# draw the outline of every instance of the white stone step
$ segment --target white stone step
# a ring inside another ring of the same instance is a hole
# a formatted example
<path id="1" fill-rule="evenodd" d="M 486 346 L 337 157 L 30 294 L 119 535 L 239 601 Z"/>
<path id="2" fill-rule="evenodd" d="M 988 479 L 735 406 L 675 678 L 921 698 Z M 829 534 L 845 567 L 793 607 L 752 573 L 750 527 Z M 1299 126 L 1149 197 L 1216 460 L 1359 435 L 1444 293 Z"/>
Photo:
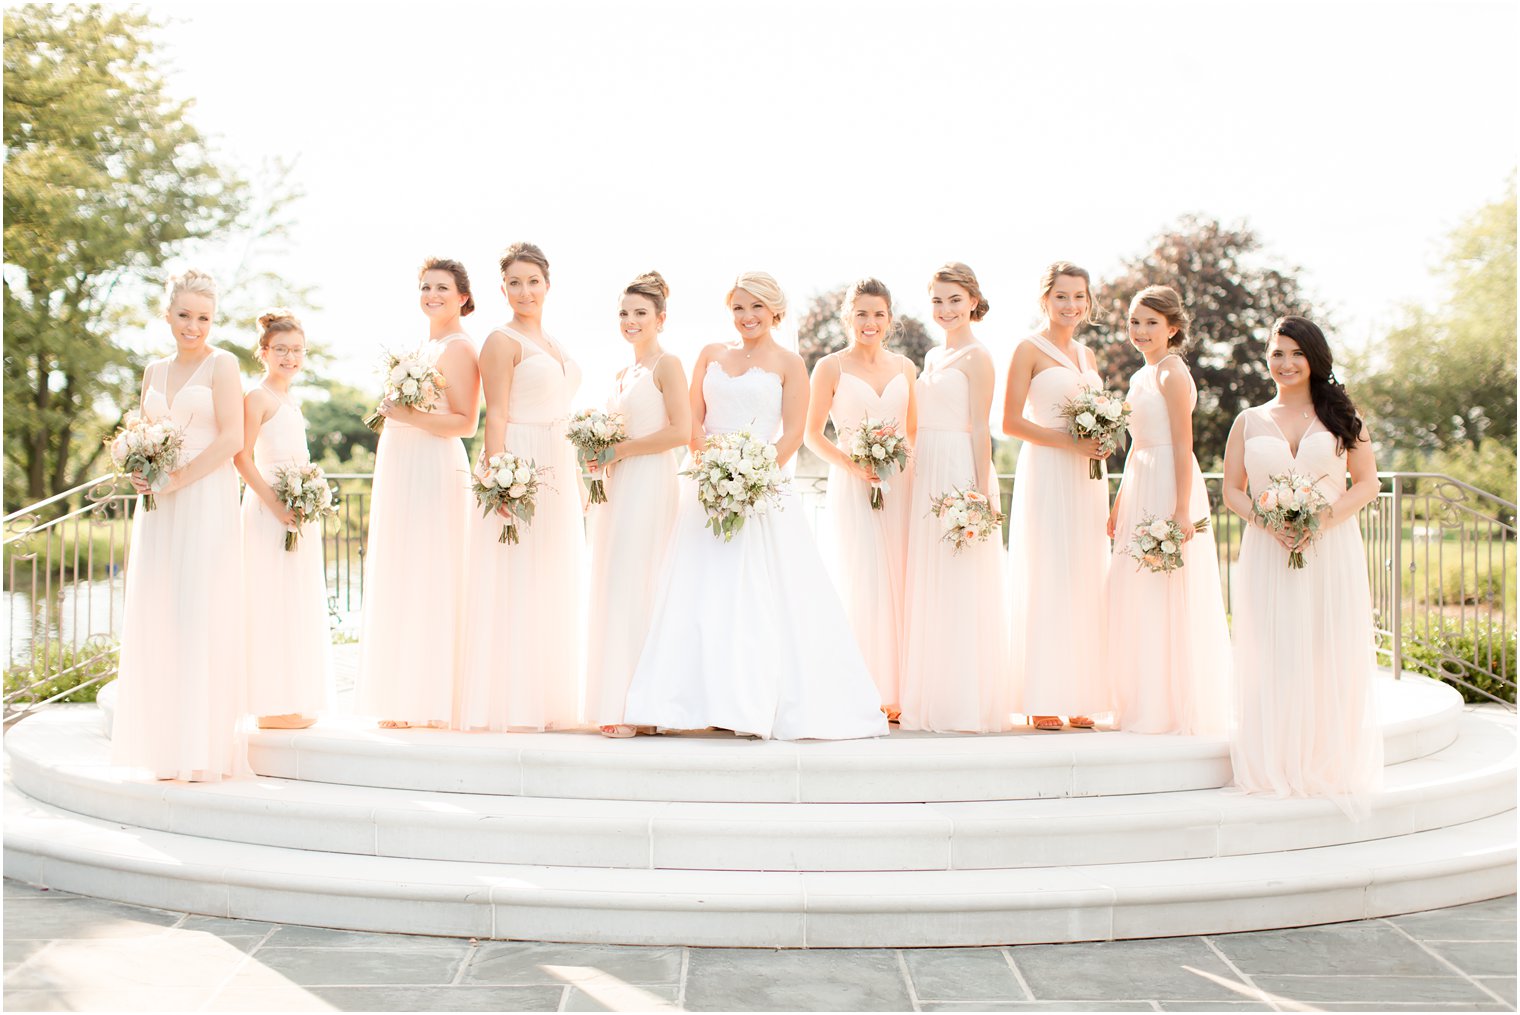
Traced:
<path id="1" fill-rule="evenodd" d="M 1367 918 L 1503 896 L 1515 890 L 1514 811 L 1451 827 L 1365 842 L 1294 851 L 1217 858 L 1007 870 L 864 873 L 732 872 L 548 867 L 347 855 L 214 840 L 110 823 L 37 802 L 6 786 L 4 871 L 27 882 L 125 902 L 212 915 L 363 930 L 558 941 L 785 947 L 903 947 L 1049 942 L 1217 933 Z"/>
<path id="2" fill-rule="evenodd" d="M 1471 714 L 1462 717 L 1457 742 L 1434 754 L 1388 767 L 1370 819 L 1351 823 L 1328 800 L 1268 800 L 1213 789 L 1097 797 L 921 803 L 718 803 L 539 798 L 387 789 L 263 778 L 196 785 L 142 781 L 110 765 L 108 743 L 93 709 L 56 709 L 27 719 L 5 737 L 12 782 L 30 797 L 77 813 L 145 828 L 247 843 L 356 854 L 533 865 L 784 871 L 959 870 L 1172 860 L 1307 848 L 1399 835 L 1483 818 L 1513 808 L 1516 790 L 1516 740 L 1512 718 Z M 694 751 L 688 766 L 705 765 L 702 753 Z M 1166 738 L 1147 738 L 1152 748 L 1169 746 Z M 600 749 L 601 741 L 570 740 Z"/>
<path id="3" fill-rule="evenodd" d="M 381 731 L 367 721 L 343 716 L 297 732 L 262 731 L 252 738 L 250 754 L 254 769 L 262 775 L 319 782 L 496 795 L 637 800 L 735 802 L 915 802 L 1095 796 L 1218 788 L 1230 782 L 1228 747 L 1223 739 L 1149 736 L 1112 731 L 957 736 L 899 732 L 874 740 L 831 742 L 764 742 L 715 733 L 609 740 L 592 731 L 533 734 L 497 734 L 431 730 Z M 1374 680 L 1388 764 L 1430 755 L 1452 743 L 1463 702 L 1452 688 L 1420 676 L 1395 681 L 1387 676 Z"/>

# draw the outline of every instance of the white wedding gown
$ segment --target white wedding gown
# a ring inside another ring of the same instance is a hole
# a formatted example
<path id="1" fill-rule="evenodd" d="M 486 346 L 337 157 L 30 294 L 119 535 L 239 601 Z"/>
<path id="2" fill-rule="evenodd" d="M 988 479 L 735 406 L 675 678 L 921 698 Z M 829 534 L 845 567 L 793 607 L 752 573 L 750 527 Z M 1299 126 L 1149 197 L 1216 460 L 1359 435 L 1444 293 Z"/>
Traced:
<path id="1" fill-rule="evenodd" d="M 844 739 L 879 736 L 888 731 L 879 696 L 795 495 L 789 492 L 768 513 L 750 518 L 728 543 L 712 535 L 691 481 L 682 477 L 679 512 L 647 639 L 630 684 L 623 722 L 672 729 L 720 728 L 775 739 Z M 747 430 L 760 439 L 775 440 L 781 431 L 782 384 L 778 375 L 756 367 L 734 378 L 713 362 L 703 379 L 707 434 Z"/>

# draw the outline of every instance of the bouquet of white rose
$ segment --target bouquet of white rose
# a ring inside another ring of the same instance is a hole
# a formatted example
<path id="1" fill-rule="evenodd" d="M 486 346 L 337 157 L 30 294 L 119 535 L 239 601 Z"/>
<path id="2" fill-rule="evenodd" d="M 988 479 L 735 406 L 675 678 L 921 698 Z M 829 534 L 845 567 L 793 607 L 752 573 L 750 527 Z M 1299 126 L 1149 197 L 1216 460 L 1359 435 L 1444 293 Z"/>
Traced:
<path id="1" fill-rule="evenodd" d="M 959 554 L 966 545 L 987 540 L 994 531 L 999 531 L 1005 516 L 986 495 L 974 489 L 953 487 L 949 492 L 931 500 L 931 514 L 939 518 L 944 528 L 942 539 L 950 543 L 954 554 Z"/>
<path id="2" fill-rule="evenodd" d="M 1181 551 L 1184 540 L 1182 530 L 1174 520 L 1145 515 L 1135 529 L 1128 553 L 1137 563 L 1137 570 L 1143 567 L 1153 572 L 1167 573 L 1183 566 Z M 1210 520 L 1206 517 L 1194 523 L 1195 530 L 1204 530 L 1208 525 Z"/>
<path id="3" fill-rule="evenodd" d="M 432 359 L 426 351 L 420 350 L 402 355 L 387 352 L 383 371 L 386 377 L 384 397 L 400 404 L 416 408 L 430 408 L 439 393 L 447 387 L 446 379 L 436 368 Z M 363 419 L 363 424 L 374 432 L 381 433 L 386 419 L 377 409 Z"/>
<path id="4" fill-rule="evenodd" d="M 182 465 L 185 431 L 168 417 L 151 423 L 134 411 L 126 414 L 123 424 L 106 443 L 113 462 L 119 475 L 140 474 L 152 489 L 144 495 L 144 509 L 153 510 L 156 506 L 154 492 L 162 489 L 171 473 Z"/>
<path id="5" fill-rule="evenodd" d="M 746 431 L 709 435 L 702 449 L 694 453 L 682 474 L 695 479 L 699 500 L 708 516 L 707 525 L 717 537 L 729 542 L 749 517 L 766 511 L 780 497 L 783 481 L 774 445 L 757 439 Z"/>
<path id="6" fill-rule="evenodd" d="M 894 470 L 902 471 L 907 465 L 908 453 L 906 440 L 899 432 L 899 424 L 895 419 L 881 420 L 865 418 L 858 427 L 849 432 L 849 457 L 852 462 L 867 469 L 879 480 L 871 486 L 870 501 L 872 510 L 881 510 L 884 506 L 884 493 L 889 490 L 884 478 Z"/>
<path id="7" fill-rule="evenodd" d="M 1126 428 L 1131 408 L 1127 401 L 1113 391 L 1084 387 L 1081 391 L 1060 406 L 1059 413 L 1068 423 L 1068 431 L 1076 438 L 1091 438 L 1097 440 L 1101 450 L 1111 452 L 1116 449 L 1118 433 Z M 1089 459 L 1089 474 L 1092 479 L 1103 479 L 1102 461 L 1095 459 Z"/>
<path id="8" fill-rule="evenodd" d="M 277 499 L 295 515 L 293 527 L 286 530 L 284 541 L 284 550 L 295 551 L 302 525 L 313 519 L 337 515 L 336 497 L 321 468 L 313 464 L 285 465 L 277 470 L 273 490 Z"/>
<path id="9" fill-rule="evenodd" d="M 1306 544 L 1318 536 L 1321 525 L 1320 514 L 1330 503 L 1315 485 L 1315 481 L 1301 474 L 1290 472 L 1269 476 L 1267 486 L 1252 498 L 1253 513 L 1268 530 L 1296 536 Z M 1289 552 L 1289 569 L 1302 569 L 1306 563 L 1301 548 Z"/>
<path id="10" fill-rule="evenodd" d="M 625 420 L 621 414 L 589 409 L 575 413 L 569 421 L 566 434 L 568 440 L 575 446 L 580 464 L 584 467 L 594 461 L 603 466 L 611 459 L 613 446 L 627 438 Z M 593 504 L 605 503 L 607 498 L 602 477 L 598 474 L 589 481 L 589 502 Z"/>
<path id="11" fill-rule="evenodd" d="M 473 477 L 472 489 L 478 505 L 483 508 L 483 518 L 499 508 L 504 509 L 509 516 L 498 539 L 499 543 L 519 544 L 518 520 L 525 526 L 531 523 L 535 508 L 535 500 L 541 479 L 549 470 L 537 468 L 534 462 L 508 452 L 502 452 L 489 458 Z"/>

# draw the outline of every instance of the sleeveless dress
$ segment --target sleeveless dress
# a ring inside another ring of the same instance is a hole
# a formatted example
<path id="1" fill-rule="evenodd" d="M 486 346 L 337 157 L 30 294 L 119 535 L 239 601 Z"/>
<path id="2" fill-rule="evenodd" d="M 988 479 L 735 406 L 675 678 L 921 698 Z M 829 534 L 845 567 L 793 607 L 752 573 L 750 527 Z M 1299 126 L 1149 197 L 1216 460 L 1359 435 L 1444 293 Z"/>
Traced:
<path id="1" fill-rule="evenodd" d="M 355 708 L 357 714 L 418 724 L 448 724 L 453 720 L 461 631 L 465 532 L 470 501 L 468 460 L 461 438 L 440 437 L 396 419 L 387 419 L 379 440 L 372 489 Z M 436 361 L 449 343 L 470 340 L 462 333 L 423 346 Z M 440 392 L 431 411 L 447 410 L 446 396 Z"/>
<path id="2" fill-rule="evenodd" d="M 1252 524 L 1245 529 L 1232 594 L 1237 727 L 1231 753 L 1236 785 L 1249 792 L 1330 797 L 1351 817 L 1366 815 L 1370 796 L 1382 782 L 1383 744 L 1374 709 L 1370 680 L 1375 662 L 1367 563 L 1357 520 L 1350 518 L 1325 531 L 1304 551 L 1305 568 L 1289 569 L 1287 551 L 1269 534 Z M 1316 478 L 1316 485 L 1331 503 L 1346 492 L 1347 462 L 1334 437 L 1316 418 L 1302 439 L 1295 455 L 1265 406 L 1242 412 L 1245 463 L 1249 490 L 1263 489 L 1270 476 L 1292 470 Z"/>
<path id="3" fill-rule="evenodd" d="M 149 770 L 160 778 L 208 781 L 249 773 L 245 738 L 238 726 L 244 710 L 244 608 L 237 477 L 230 456 L 210 474 L 174 492 L 156 494 L 156 509 L 145 510 L 140 497 L 134 513 L 128 560 L 118 682 L 119 696 L 111 730 L 115 763 Z M 170 359 L 151 364 L 141 413 L 149 422 L 169 418 L 185 429 L 184 461 L 191 461 L 211 444 L 218 432 L 211 384 L 216 360 L 232 354 L 214 348 L 171 400 L 166 389 Z"/>
<path id="4" fill-rule="evenodd" d="M 1109 502 L 1107 481 L 1089 478 L 1088 459 L 1069 450 L 1025 443 L 1020 450 L 1011 509 L 1008 547 L 1011 606 L 1011 666 L 1022 704 L 1017 709 L 1028 716 L 1073 716 L 1110 712 L 1114 707 L 1112 684 L 1105 669 L 1105 585 L 1111 552 L 1106 532 Z M 1023 414 L 1027 420 L 1043 427 L 1066 429 L 1058 408 L 1085 387 L 1103 387 L 1094 367 L 1082 369 L 1041 334 L 1026 337 L 1060 365 L 1041 370 L 1031 380 Z"/>
<path id="5" fill-rule="evenodd" d="M 870 505 L 871 485 L 839 466 L 830 466 L 825 497 L 827 525 L 823 538 L 832 577 L 842 600 L 858 645 L 884 704 L 896 707 L 899 702 L 900 641 L 904 615 L 904 570 L 907 547 L 907 526 L 912 496 L 912 460 L 907 470 L 888 475 L 882 508 L 874 511 Z M 843 444 L 848 431 L 858 427 L 865 418 L 897 421 L 905 437 L 910 387 L 905 373 L 895 374 L 879 395 L 865 379 L 841 370 L 830 415 Z"/>
<path id="6" fill-rule="evenodd" d="M 540 481 L 532 522 L 520 529 L 518 545 L 498 542 L 504 520 L 494 512 L 485 517 L 473 503 L 469 532 L 469 578 L 466 604 L 462 728 L 501 731 L 574 727 L 580 723 L 580 700 L 584 534 L 580 471 L 574 449 L 565 436 L 571 401 L 582 377 L 578 365 L 566 356 L 564 365 L 528 338 L 503 325 L 499 330 L 517 339 L 522 351 L 509 391 L 505 449 L 550 470 Z"/>
<path id="7" fill-rule="evenodd" d="M 1158 383 L 1156 366 L 1146 365 L 1132 376 L 1129 389 L 1131 447 L 1124 467 L 1108 588 L 1108 663 L 1116 691 L 1118 725 L 1131 732 L 1222 735 L 1228 727 L 1229 641 L 1212 527 L 1198 531 L 1182 547 L 1183 567 L 1168 574 L 1146 571 L 1129 554 L 1135 529 L 1146 515 L 1169 520 L 1175 512 L 1174 454 L 1167 403 Z M 1210 517 L 1208 496 L 1197 460 L 1192 458 L 1188 521 Z M 1176 364 L 1192 382 L 1180 360 Z"/>
<path id="8" fill-rule="evenodd" d="M 976 473 L 971 431 L 971 409 L 968 374 L 950 363 L 959 357 L 940 347 L 930 352 L 917 382 L 918 421 L 915 474 L 909 515 L 900 725 L 906 729 L 992 733 L 1008 729 L 1013 705 L 1007 662 L 1007 624 L 1001 560 L 1000 532 L 955 554 L 943 538 L 943 524 L 930 513 L 930 501 L 956 487 L 973 487 Z M 1001 504 L 996 474 L 988 461 L 986 494 L 994 504 Z"/>
<path id="9" fill-rule="evenodd" d="M 590 508 L 588 524 L 592 559 L 588 601 L 587 648 L 587 719 L 597 726 L 622 724 L 628 686 L 646 638 L 662 565 L 677 513 L 678 493 L 676 448 L 657 454 L 639 455 L 617 462 L 605 480 L 609 501 Z M 635 364 L 626 371 L 607 408 L 624 415 L 629 439 L 639 439 L 665 428 L 669 421 L 663 396 L 649 370 Z"/>
<path id="10" fill-rule="evenodd" d="M 332 707 L 331 647 L 323 557 L 323 527 L 320 520 L 305 523 L 294 551 L 284 550 L 285 528 L 253 491 L 247 490 L 242 501 L 243 562 L 245 585 L 247 648 L 247 710 L 255 715 L 314 714 Z M 273 392 L 281 405 L 262 426 L 254 446 L 254 460 L 261 476 L 273 486 L 280 467 L 310 463 L 306 423 L 299 409 L 285 396 Z"/>
<path id="11" fill-rule="evenodd" d="M 674 729 L 720 728 L 775 739 L 845 739 L 885 735 L 888 726 L 876 691 L 794 493 L 789 491 L 769 513 L 748 519 L 729 543 L 718 539 L 705 527 L 706 517 L 691 481 L 683 476 L 676 525 L 647 640 L 630 684 L 623 722 Z M 734 378 L 713 361 L 702 380 L 706 406 L 705 430 L 710 434 L 747 430 L 759 438 L 775 440 L 782 429 L 782 385 L 780 377 L 757 366 Z"/>

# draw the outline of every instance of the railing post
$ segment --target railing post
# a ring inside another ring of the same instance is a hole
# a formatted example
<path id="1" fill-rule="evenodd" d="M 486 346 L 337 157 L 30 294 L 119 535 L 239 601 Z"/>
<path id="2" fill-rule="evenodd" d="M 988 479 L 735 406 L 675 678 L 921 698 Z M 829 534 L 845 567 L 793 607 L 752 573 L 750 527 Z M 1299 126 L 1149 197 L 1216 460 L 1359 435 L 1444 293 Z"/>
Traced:
<path id="1" fill-rule="evenodd" d="M 1402 544 L 1402 476 L 1395 473 L 1392 479 L 1392 583 L 1391 668 L 1395 681 L 1402 678 L 1403 585 Z"/>

